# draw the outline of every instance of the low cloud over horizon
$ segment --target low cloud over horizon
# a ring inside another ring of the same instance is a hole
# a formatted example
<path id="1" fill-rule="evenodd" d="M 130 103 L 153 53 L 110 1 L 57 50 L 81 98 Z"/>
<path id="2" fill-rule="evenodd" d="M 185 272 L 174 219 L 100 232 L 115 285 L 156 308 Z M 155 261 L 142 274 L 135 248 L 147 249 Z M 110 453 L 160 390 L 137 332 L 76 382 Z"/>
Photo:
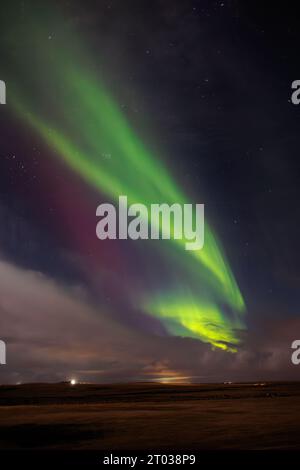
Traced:
<path id="1" fill-rule="evenodd" d="M 78 285 L 60 285 L 53 279 L 36 271 L 22 268 L 3 260 L 0 263 L 0 326 L 1 338 L 7 343 L 7 365 L 2 365 L 0 371 L 0 380 L 2 384 L 7 383 L 68 380 L 74 377 L 79 381 L 108 382 L 143 380 L 202 382 L 297 379 L 298 369 L 291 364 L 291 343 L 300 326 L 300 319 L 291 319 L 283 323 L 280 318 L 268 323 L 268 332 L 264 331 L 265 325 L 257 325 L 260 329 L 255 335 L 245 337 L 244 343 L 235 354 L 212 349 L 212 347 L 197 340 L 142 332 L 131 325 L 127 326 L 115 320 L 111 314 L 93 302 L 84 288 Z"/>

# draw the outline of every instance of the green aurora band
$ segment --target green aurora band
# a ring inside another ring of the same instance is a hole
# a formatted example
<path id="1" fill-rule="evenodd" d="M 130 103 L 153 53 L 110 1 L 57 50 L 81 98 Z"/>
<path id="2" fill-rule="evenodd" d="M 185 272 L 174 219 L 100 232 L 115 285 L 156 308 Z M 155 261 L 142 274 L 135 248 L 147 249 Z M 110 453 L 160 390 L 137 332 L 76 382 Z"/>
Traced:
<path id="1" fill-rule="evenodd" d="M 31 25 L 32 36 L 26 46 L 14 56 L 13 77 L 19 76 L 16 70 L 21 69 L 24 77 L 24 63 L 27 69 L 35 71 L 35 82 L 28 86 L 15 80 L 10 102 L 18 116 L 39 134 L 57 156 L 63 160 L 67 166 L 81 176 L 87 183 L 108 196 L 111 200 L 118 201 L 119 195 L 127 195 L 129 204 L 138 202 L 148 206 L 152 203 L 182 204 L 190 202 L 175 182 L 161 159 L 146 148 L 141 139 L 132 128 L 128 120 L 103 83 L 103 78 L 97 76 L 87 58 L 86 52 L 70 32 L 62 31 L 59 47 L 47 38 L 47 25 L 36 27 L 42 23 L 35 21 Z M 244 328 L 243 319 L 245 308 L 244 301 L 222 249 L 213 231 L 206 221 L 204 249 L 196 251 L 185 251 L 185 240 L 169 240 L 178 267 L 184 272 L 178 284 L 170 292 L 145 295 L 139 300 L 139 309 L 161 320 L 169 334 L 192 337 L 229 351 L 235 351 L 239 341 L 238 331 Z M 202 288 L 202 294 L 183 287 L 188 283 L 187 272 Z M 14 44 L 13 33 L 7 39 Z M 23 58 L 26 50 L 32 52 Z M 230 315 L 222 308 L 226 305 Z M 104 158 L 108 153 L 112 158 Z M 164 247 L 166 242 L 158 244 Z"/>

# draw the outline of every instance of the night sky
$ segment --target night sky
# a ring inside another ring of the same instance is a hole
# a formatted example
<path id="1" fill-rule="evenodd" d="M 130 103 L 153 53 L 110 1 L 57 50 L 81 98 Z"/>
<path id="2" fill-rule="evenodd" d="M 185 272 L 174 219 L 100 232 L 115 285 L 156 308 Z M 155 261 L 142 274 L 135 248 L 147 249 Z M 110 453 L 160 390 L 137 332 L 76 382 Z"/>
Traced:
<path id="1" fill-rule="evenodd" d="M 141 380 L 217 382 L 239 380 L 298 379 L 298 368 L 291 364 L 291 344 L 300 334 L 299 289 L 300 277 L 299 222 L 300 170 L 298 150 L 300 107 L 291 103 L 291 83 L 300 77 L 300 67 L 297 52 L 300 30 L 292 3 L 289 8 L 261 7 L 261 2 L 165 0 L 140 1 L 136 0 L 35 2 L 24 1 L 1 2 L 0 35 L 0 79 L 7 83 L 7 104 L 0 106 L 1 145 L 0 150 L 0 338 L 7 343 L 7 365 L 0 367 L 0 382 L 80 380 L 103 382 Z M 204 203 L 208 235 L 205 257 L 197 259 L 168 241 L 97 240 L 96 235 L 96 207 L 102 202 L 112 202 L 121 193 L 132 192 L 135 202 L 174 202 L 184 194 L 190 203 Z"/>

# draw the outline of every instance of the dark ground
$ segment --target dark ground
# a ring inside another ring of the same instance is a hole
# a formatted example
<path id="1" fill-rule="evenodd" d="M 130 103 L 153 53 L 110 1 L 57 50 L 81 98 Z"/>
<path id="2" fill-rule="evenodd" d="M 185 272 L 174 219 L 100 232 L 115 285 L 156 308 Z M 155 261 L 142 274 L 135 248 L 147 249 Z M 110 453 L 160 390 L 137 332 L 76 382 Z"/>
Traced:
<path id="1" fill-rule="evenodd" d="M 67 383 L 59 384 L 27 384 L 15 386 L 0 386 L 0 449 L 12 450 L 16 449 L 37 450 L 43 449 L 116 451 L 147 450 L 163 451 L 171 449 L 175 451 L 191 450 L 240 449 L 300 449 L 300 383 L 216 384 L 173 385 L 144 383 L 104 385 L 80 384 L 73 386 Z"/>

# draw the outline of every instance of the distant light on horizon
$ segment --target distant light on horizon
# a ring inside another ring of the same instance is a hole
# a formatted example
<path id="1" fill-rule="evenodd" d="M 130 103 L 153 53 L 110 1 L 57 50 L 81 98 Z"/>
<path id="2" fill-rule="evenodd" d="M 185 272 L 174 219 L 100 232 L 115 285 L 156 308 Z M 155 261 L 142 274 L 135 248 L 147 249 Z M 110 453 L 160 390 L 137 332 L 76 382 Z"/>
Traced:
<path id="1" fill-rule="evenodd" d="M 162 384 L 190 384 L 191 382 L 191 377 L 187 376 L 168 376 L 164 377 L 160 377 L 154 380 L 156 382 L 158 382 Z"/>
<path id="2" fill-rule="evenodd" d="M 73 378 L 70 382 L 71 385 L 73 386 L 77 384 L 77 381 L 74 379 Z"/>

